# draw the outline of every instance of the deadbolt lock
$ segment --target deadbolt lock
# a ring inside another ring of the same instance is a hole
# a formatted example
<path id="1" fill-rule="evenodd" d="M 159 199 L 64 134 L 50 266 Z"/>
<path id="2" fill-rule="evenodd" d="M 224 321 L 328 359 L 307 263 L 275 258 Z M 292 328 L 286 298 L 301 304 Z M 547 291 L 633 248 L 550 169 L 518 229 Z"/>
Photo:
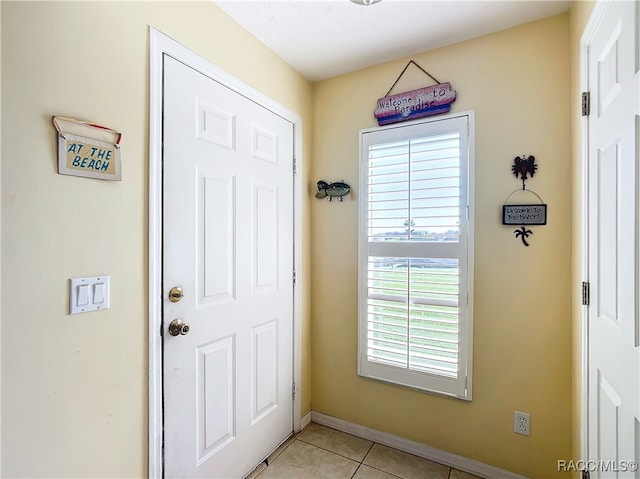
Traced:
<path id="1" fill-rule="evenodd" d="M 184 296 L 184 293 L 181 287 L 176 286 L 172 288 L 171 289 L 169 293 L 169 300 L 174 303 L 181 301 Z"/>
<path id="2" fill-rule="evenodd" d="M 170 323 L 169 328 L 169 333 L 173 336 L 185 335 L 189 333 L 190 329 L 189 325 L 185 323 L 179 319 L 175 319 Z"/>

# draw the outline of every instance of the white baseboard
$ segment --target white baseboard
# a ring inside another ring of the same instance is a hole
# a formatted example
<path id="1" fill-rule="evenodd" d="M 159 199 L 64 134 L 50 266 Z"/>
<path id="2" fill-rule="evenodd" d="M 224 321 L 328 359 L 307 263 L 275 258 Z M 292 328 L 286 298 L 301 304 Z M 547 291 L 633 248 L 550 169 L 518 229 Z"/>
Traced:
<path id="1" fill-rule="evenodd" d="M 393 435 L 323 414 L 312 410 L 309 418 L 314 422 L 335 429 L 384 445 L 466 472 L 485 478 L 498 479 L 530 479 L 524 476 L 474 460 Z M 308 414 L 303 420 L 307 418 Z"/>
<path id="2" fill-rule="evenodd" d="M 301 418 L 300 425 L 300 430 L 294 432 L 300 432 L 312 422 L 312 413 L 311 411 Z"/>

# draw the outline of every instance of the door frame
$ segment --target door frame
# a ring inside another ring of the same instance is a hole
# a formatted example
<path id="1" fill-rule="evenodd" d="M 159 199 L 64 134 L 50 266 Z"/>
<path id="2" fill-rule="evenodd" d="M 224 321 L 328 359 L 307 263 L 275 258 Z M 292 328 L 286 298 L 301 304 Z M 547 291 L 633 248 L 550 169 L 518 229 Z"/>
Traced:
<path id="1" fill-rule="evenodd" d="M 580 146 L 581 195 L 582 205 L 581 211 L 580 272 L 581 282 L 589 282 L 589 127 L 588 116 L 581 116 L 580 127 Z M 589 306 L 581 306 L 581 322 L 580 333 L 581 359 L 580 378 L 581 382 L 580 393 L 580 459 L 589 460 L 589 361 L 590 357 L 589 344 Z M 588 47 L 596 33 L 609 3 L 609 0 L 598 0 L 594 6 L 580 40 L 580 92 L 590 92 L 589 75 L 589 51 Z M 581 283 L 577 288 L 576 299 L 581 305 Z"/>
<path id="2" fill-rule="evenodd" d="M 293 379 L 298 391 L 301 384 L 301 351 L 302 337 L 301 332 L 302 248 L 302 119 L 298 114 L 282 106 L 262 93 L 226 72 L 212 63 L 153 27 L 149 28 L 150 51 L 149 95 L 149 227 L 148 288 L 149 292 L 148 385 L 148 477 L 153 478 L 163 478 L 163 383 L 161 330 L 162 326 L 162 230 L 163 208 L 162 170 L 163 58 L 165 53 L 291 122 L 294 129 L 294 156 L 296 160 L 296 174 L 292 172 L 294 209 L 294 236 L 293 240 L 294 268 L 297 274 L 293 295 Z M 293 431 L 299 431 L 301 424 L 301 394 L 297 393 L 293 400 Z"/>

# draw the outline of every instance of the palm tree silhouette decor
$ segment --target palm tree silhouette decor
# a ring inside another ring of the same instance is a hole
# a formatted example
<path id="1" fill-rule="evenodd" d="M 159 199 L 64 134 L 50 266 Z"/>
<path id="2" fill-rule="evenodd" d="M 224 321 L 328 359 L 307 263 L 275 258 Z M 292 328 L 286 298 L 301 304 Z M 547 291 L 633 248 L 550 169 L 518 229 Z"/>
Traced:
<path id="1" fill-rule="evenodd" d="M 516 238 L 520 237 L 524 245 L 528 247 L 529 243 L 525 240 L 527 239 L 529 235 L 533 234 L 533 232 L 525 227 L 526 226 L 523 226 L 519 229 L 514 230 L 515 236 Z"/>
<path id="2" fill-rule="evenodd" d="M 528 174 L 533 177 L 538 167 L 535 163 L 535 157 L 531 155 L 527 157 L 523 154 L 522 157 L 514 157 L 514 163 L 512 166 L 512 171 L 516 178 L 521 177 L 523 187 L 522 188 L 524 191 L 525 187 L 525 183 Z"/>

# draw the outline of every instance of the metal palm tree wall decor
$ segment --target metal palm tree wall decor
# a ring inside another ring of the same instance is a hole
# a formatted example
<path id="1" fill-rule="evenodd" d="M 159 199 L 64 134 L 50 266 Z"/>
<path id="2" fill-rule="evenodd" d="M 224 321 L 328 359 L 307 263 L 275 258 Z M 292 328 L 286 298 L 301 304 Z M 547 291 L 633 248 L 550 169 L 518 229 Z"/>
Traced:
<path id="1" fill-rule="evenodd" d="M 523 185 L 522 189 L 525 190 L 525 182 L 528 173 L 532 177 L 533 177 L 538 167 L 535 163 L 535 157 L 531 155 L 526 158 L 524 154 L 522 157 L 516 157 L 514 160 L 514 165 L 512 165 L 512 171 L 517 179 L 520 174 L 522 181 Z"/>
<path id="2" fill-rule="evenodd" d="M 533 234 L 533 232 L 525 227 L 526 226 L 523 226 L 519 229 L 514 230 L 515 236 L 516 238 L 520 237 L 522 241 L 525 246 L 529 246 L 529 243 L 525 240 L 527 239 L 529 235 Z"/>
<path id="3" fill-rule="evenodd" d="M 545 225 L 547 216 L 547 206 L 539 195 L 532 190 L 526 190 L 526 180 L 530 177 L 534 176 L 538 167 L 535 163 L 535 157 L 532 155 L 524 155 L 515 157 L 511 169 L 516 178 L 520 177 L 522 181 L 522 189 L 518 189 L 512 192 L 507 198 L 503 207 L 503 225 L 522 225 L 519 229 L 514 230 L 515 237 L 521 239 L 523 244 L 528 247 L 529 243 L 527 241 L 528 237 L 533 234 L 533 231 L 527 228 L 527 225 Z M 515 194 L 522 191 L 535 195 L 540 202 L 536 204 L 508 203 L 510 198 Z"/>

